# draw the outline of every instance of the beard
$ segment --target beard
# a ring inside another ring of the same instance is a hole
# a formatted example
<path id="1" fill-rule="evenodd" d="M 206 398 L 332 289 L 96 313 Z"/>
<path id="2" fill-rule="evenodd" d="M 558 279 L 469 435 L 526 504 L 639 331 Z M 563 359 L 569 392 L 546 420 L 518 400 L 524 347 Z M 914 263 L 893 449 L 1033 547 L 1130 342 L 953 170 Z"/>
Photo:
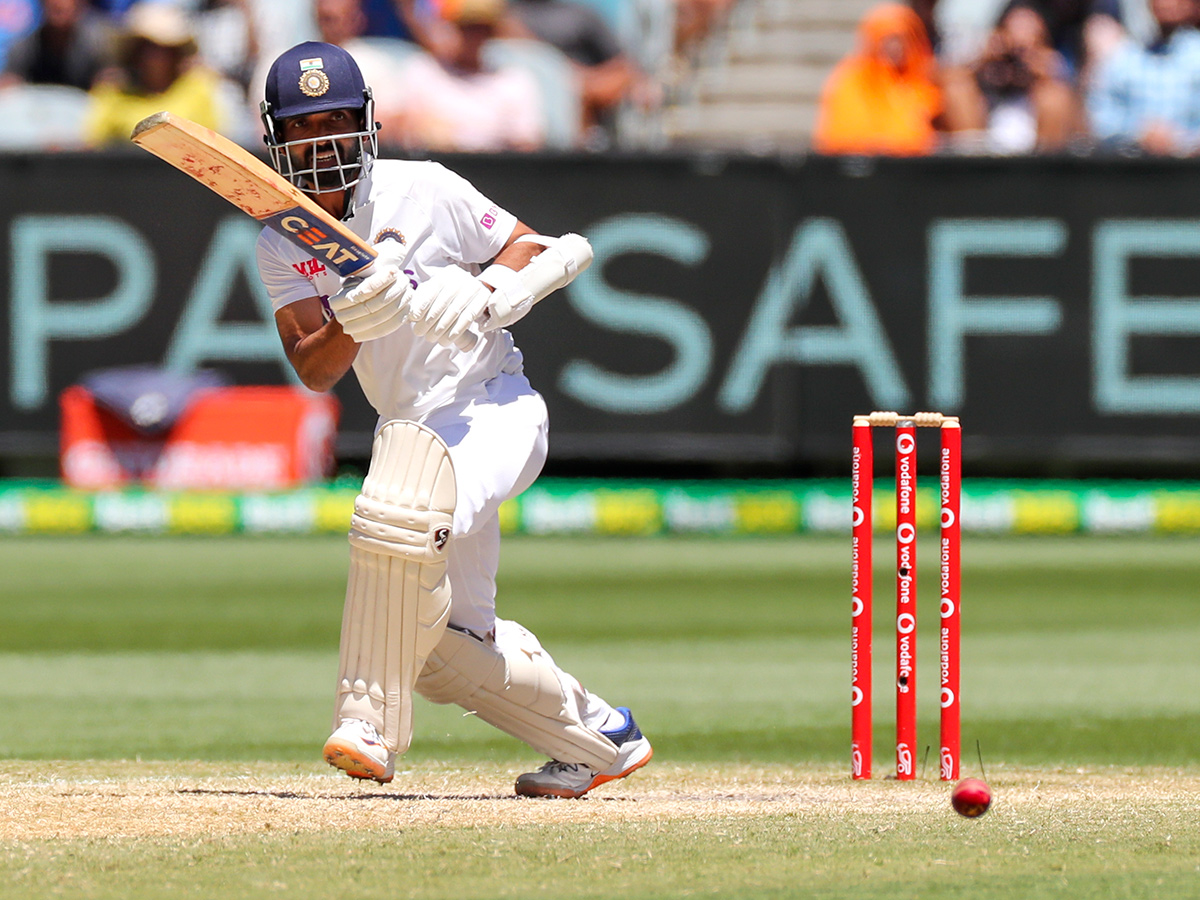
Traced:
<path id="1" fill-rule="evenodd" d="M 296 169 L 304 173 L 304 180 L 310 183 L 311 189 L 319 193 L 329 192 L 344 189 L 347 182 L 355 180 L 358 176 L 361 168 L 361 148 L 357 139 L 333 143 L 327 147 L 308 146 L 292 152 L 302 157 Z M 293 155 L 293 164 L 297 162 Z"/>
<path id="2" fill-rule="evenodd" d="M 346 183 L 356 179 L 360 170 L 360 166 L 347 164 L 345 168 L 340 167 L 317 169 L 315 178 L 316 182 L 315 187 L 318 192 L 327 192 L 346 188 Z"/>

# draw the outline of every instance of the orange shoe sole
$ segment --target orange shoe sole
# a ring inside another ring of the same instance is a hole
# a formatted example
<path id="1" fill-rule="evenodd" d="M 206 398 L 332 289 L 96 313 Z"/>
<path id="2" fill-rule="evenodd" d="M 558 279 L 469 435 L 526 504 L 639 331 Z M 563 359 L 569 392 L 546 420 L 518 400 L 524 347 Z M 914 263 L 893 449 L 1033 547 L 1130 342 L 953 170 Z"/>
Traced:
<path id="1" fill-rule="evenodd" d="M 351 743 L 330 739 L 324 746 L 323 754 L 326 761 L 332 766 L 341 770 L 350 777 L 375 781 L 385 785 L 393 780 L 393 774 L 387 773 L 386 767 L 364 756 Z"/>
<path id="2" fill-rule="evenodd" d="M 650 752 L 644 758 L 618 773 L 610 775 L 601 774 L 596 776 L 586 787 L 578 791 L 574 791 L 564 788 L 543 788 L 533 785 L 518 785 L 515 789 L 516 793 L 522 796 L 569 799 L 578 799 L 593 789 L 608 782 L 621 779 L 647 764 L 653 758 L 653 747 Z"/>

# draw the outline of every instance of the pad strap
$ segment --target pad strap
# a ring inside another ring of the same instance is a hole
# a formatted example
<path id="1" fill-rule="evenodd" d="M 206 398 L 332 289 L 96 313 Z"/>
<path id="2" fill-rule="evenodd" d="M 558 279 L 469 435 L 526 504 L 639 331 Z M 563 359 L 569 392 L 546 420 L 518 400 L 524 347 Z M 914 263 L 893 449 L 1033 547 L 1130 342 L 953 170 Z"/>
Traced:
<path id="1" fill-rule="evenodd" d="M 351 544 L 371 552 L 429 563 L 444 561 L 446 547 L 451 536 L 456 492 L 453 469 L 445 445 L 434 432 L 414 422 L 392 420 L 382 427 L 373 444 L 371 465 L 361 491 L 356 499 L 349 538 Z"/>

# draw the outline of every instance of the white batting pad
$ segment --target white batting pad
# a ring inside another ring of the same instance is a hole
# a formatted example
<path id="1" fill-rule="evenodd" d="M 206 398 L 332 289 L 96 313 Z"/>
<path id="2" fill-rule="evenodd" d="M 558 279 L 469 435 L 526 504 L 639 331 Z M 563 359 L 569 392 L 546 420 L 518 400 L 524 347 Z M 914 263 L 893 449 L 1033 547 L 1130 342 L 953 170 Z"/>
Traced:
<path id="1" fill-rule="evenodd" d="M 417 680 L 416 689 L 424 698 L 437 703 L 454 703 L 476 714 L 482 720 L 515 737 L 556 761 L 584 764 L 600 771 L 612 765 L 617 755 L 617 747 L 599 731 L 584 725 L 580 711 L 585 701 L 579 682 L 562 672 L 532 634 L 516 623 L 497 619 L 496 638 L 483 640 L 454 629 L 446 629 Z"/>
<path id="2" fill-rule="evenodd" d="M 456 492 L 453 468 L 447 448 L 434 432 L 416 423 L 396 420 L 386 423 L 375 438 L 369 470 L 356 502 L 349 539 L 351 546 L 350 570 L 342 626 L 334 728 L 345 718 L 360 718 L 377 726 L 388 749 L 400 754 L 408 748 L 412 734 L 412 692 L 416 677 L 444 631 L 450 607 L 450 586 L 446 577 L 446 549 L 450 539 Z"/>

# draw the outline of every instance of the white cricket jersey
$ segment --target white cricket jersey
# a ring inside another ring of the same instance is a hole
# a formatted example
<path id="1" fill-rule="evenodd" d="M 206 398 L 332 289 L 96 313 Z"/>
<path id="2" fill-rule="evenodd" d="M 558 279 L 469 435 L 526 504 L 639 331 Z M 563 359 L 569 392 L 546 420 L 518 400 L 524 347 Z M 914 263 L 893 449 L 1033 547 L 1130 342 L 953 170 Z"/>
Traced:
<path id="1" fill-rule="evenodd" d="M 496 206 L 464 179 L 439 164 L 428 161 L 375 160 L 368 176 L 354 189 L 354 211 L 344 224 L 376 247 L 381 258 L 397 262 L 415 286 L 427 280 L 434 271 L 456 264 L 475 274 L 502 249 L 517 223 L 516 217 Z M 521 370 L 521 358 L 507 330 L 483 332 L 474 349 L 468 352 L 438 346 L 416 335 L 407 323 L 390 335 L 361 344 L 353 367 L 365 396 L 383 419 L 404 418 L 420 421 L 431 411 L 503 372 L 514 373 Z M 326 300 L 341 288 L 342 278 L 275 232 L 265 228 L 257 241 L 258 272 L 276 310 L 297 301 L 318 295 L 327 316 L 331 316 Z"/>

